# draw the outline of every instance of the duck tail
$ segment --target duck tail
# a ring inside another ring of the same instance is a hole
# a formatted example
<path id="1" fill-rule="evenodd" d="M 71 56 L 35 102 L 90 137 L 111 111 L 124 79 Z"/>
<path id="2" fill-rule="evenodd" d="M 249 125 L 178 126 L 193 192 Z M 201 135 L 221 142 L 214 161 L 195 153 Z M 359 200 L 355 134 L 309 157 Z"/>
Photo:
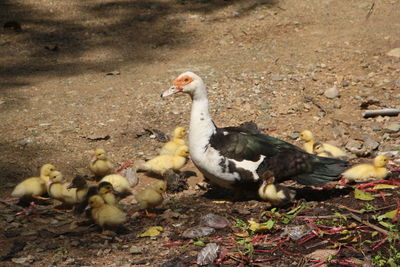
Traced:
<path id="1" fill-rule="evenodd" d="M 348 166 L 348 162 L 342 160 L 331 158 L 322 157 L 314 156 L 313 161 L 313 171 L 308 173 L 304 173 L 299 175 L 295 178 L 296 181 L 304 185 L 308 185 L 319 186 L 323 185 L 331 181 L 339 180 L 341 175 Z"/>

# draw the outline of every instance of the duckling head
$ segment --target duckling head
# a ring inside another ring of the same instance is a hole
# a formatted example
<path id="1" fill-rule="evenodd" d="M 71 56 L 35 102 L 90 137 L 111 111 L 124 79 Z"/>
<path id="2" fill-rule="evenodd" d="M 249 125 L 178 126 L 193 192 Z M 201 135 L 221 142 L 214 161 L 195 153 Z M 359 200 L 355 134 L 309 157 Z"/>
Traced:
<path id="1" fill-rule="evenodd" d="M 152 183 L 152 188 L 157 192 L 161 194 L 165 193 L 167 189 L 167 185 L 165 181 L 161 180 L 156 181 L 153 185 Z"/>
<path id="2" fill-rule="evenodd" d="M 92 208 L 98 208 L 104 205 L 105 203 L 102 197 L 98 195 L 94 195 L 89 198 L 89 206 Z"/>
<path id="3" fill-rule="evenodd" d="M 311 131 L 307 130 L 305 130 L 301 132 L 300 135 L 300 139 L 306 142 L 312 141 L 313 139 L 313 133 L 312 135 Z"/>
<path id="4" fill-rule="evenodd" d="M 313 147 L 313 151 L 317 154 L 325 152 L 325 149 L 324 149 L 322 144 L 318 142 L 314 144 Z"/>
<path id="5" fill-rule="evenodd" d="M 84 177 L 80 176 L 75 176 L 70 185 L 68 185 L 67 189 L 78 188 L 78 189 L 80 188 L 84 188 L 87 184 L 86 179 Z"/>
<path id="6" fill-rule="evenodd" d="M 40 175 L 43 176 L 49 176 L 51 172 L 55 171 L 56 169 L 54 165 L 50 164 L 46 164 L 41 167 Z"/>
<path id="7" fill-rule="evenodd" d="M 63 176 L 61 172 L 57 171 L 53 171 L 49 174 L 49 178 L 50 182 L 54 183 L 58 182 L 62 182 L 63 178 Z"/>
<path id="8" fill-rule="evenodd" d="M 189 147 L 185 145 L 178 147 L 177 151 L 176 149 L 176 153 L 175 155 L 183 157 L 187 157 L 189 154 Z"/>
<path id="9" fill-rule="evenodd" d="M 114 190 L 113 185 L 111 183 L 107 182 L 101 182 L 98 186 L 98 191 L 100 195 L 109 193 L 118 194 L 118 192 Z"/>
<path id="10" fill-rule="evenodd" d="M 93 155 L 92 161 L 95 162 L 93 161 L 100 160 L 106 160 L 107 158 L 107 152 L 103 149 L 97 148 L 99 149 L 96 149 Z"/>
<path id="11" fill-rule="evenodd" d="M 388 157 L 384 155 L 380 155 L 376 157 L 375 157 L 374 161 L 374 165 L 377 167 L 385 167 L 387 165 L 388 161 Z"/>
<path id="12" fill-rule="evenodd" d="M 174 137 L 179 138 L 183 138 L 186 134 L 187 133 L 185 128 L 183 127 L 176 127 L 174 131 Z"/>

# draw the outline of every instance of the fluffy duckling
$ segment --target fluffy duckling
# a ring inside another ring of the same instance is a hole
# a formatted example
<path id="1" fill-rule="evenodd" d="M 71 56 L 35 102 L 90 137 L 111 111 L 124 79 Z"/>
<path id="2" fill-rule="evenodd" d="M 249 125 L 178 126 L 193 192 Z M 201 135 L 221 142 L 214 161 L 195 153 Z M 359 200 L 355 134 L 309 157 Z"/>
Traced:
<path id="1" fill-rule="evenodd" d="M 12 197 L 24 198 L 27 197 L 32 197 L 41 199 L 41 195 L 45 194 L 47 192 L 46 185 L 49 181 L 49 176 L 52 171 L 55 171 L 55 167 L 51 164 L 46 164 L 41 167 L 40 173 L 40 177 L 34 177 L 28 178 L 21 182 L 16 186 L 11 194 Z"/>
<path id="2" fill-rule="evenodd" d="M 116 227 L 122 225 L 127 219 L 126 214 L 121 210 L 117 207 L 112 205 L 106 204 L 103 198 L 98 195 L 94 195 L 89 198 L 89 205 L 91 208 L 91 212 L 92 218 L 98 225 L 104 229 L 106 227 Z"/>
<path id="3" fill-rule="evenodd" d="M 118 201 L 115 195 L 116 194 L 118 194 L 119 193 L 115 191 L 112 184 L 108 182 L 102 182 L 100 183 L 99 183 L 97 191 L 98 191 L 98 195 L 100 195 L 103 199 L 106 204 L 113 205 L 117 205 L 118 203 Z"/>
<path id="4" fill-rule="evenodd" d="M 47 185 L 47 191 L 50 197 L 54 199 L 58 200 L 66 204 L 74 204 L 77 202 L 76 195 L 76 189 L 68 190 L 67 188 L 68 184 L 67 183 L 63 183 L 63 177 L 61 172 L 57 171 L 54 171 L 50 173 L 49 177 L 49 181 Z"/>
<path id="5" fill-rule="evenodd" d="M 305 151 L 309 153 L 313 153 L 314 151 L 314 137 L 310 130 L 305 130 L 300 133 L 300 139 L 304 141 L 305 142 L 303 146 Z M 333 145 L 326 143 L 322 143 L 323 148 L 325 152 L 329 152 L 332 156 L 333 158 L 337 158 L 342 159 L 346 158 L 347 156 L 345 152 L 339 148 Z"/>
<path id="6" fill-rule="evenodd" d="M 313 153 L 317 155 L 317 156 L 324 157 L 334 158 L 331 152 L 325 150 L 322 144 L 318 142 L 313 145 Z"/>
<path id="7" fill-rule="evenodd" d="M 187 133 L 185 128 L 183 127 L 178 127 L 176 128 L 175 128 L 172 140 L 168 142 L 162 147 L 160 151 L 160 155 L 175 155 L 178 148 L 179 147 L 185 145 L 185 142 L 183 138 L 186 134 Z"/>
<path id="8" fill-rule="evenodd" d="M 146 215 L 150 215 L 147 211 L 147 209 L 155 208 L 155 207 L 160 205 L 163 201 L 164 199 L 163 194 L 165 194 L 167 188 L 167 184 L 163 181 L 162 180 L 158 180 L 145 189 L 141 191 L 138 192 L 135 197 L 138 203 L 139 209 L 144 209 L 146 213 Z"/>
<path id="9" fill-rule="evenodd" d="M 120 174 L 111 174 L 104 177 L 99 181 L 102 182 L 107 182 L 113 185 L 114 190 L 120 193 L 124 193 L 129 194 L 131 193 L 131 187 L 135 186 L 137 183 L 136 173 L 130 167 L 128 171 L 127 170 L 127 174 L 128 178 Z"/>
<path id="10" fill-rule="evenodd" d="M 178 148 L 175 155 L 161 155 L 154 158 L 148 161 L 143 164 L 137 169 L 143 171 L 152 172 L 163 176 L 167 171 L 172 170 L 176 171 L 180 169 L 185 165 L 188 155 L 189 150 L 188 146 L 185 145 Z"/>
<path id="11" fill-rule="evenodd" d="M 378 179 L 376 180 L 384 179 L 388 175 L 388 171 L 386 167 L 388 160 L 388 156 L 380 155 L 374 158 L 373 164 L 359 164 L 345 171 L 342 175 L 345 179 L 352 181 L 360 182 L 364 182 L 373 179 Z"/>
<path id="12" fill-rule="evenodd" d="M 291 190 L 284 186 L 280 184 L 271 183 L 267 183 L 265 180 L 262 185 L 259 188 L 258 193 L 260 198 L 271 203 L 274 206 L 280 206 L 286 204 L 290 202 L 294 199 L 296 194 L 295 191 Z"/>
<path id="13" fill-rule="evenodd" d="M 92 173 L 97 177 L 103 177 L 114 172 L 114 167 L 112 163 L 108 160 L 107 156 L 107 152 L 103 149 L 96 149 L 91 160 L 89 164 L 89 167 Z"/>

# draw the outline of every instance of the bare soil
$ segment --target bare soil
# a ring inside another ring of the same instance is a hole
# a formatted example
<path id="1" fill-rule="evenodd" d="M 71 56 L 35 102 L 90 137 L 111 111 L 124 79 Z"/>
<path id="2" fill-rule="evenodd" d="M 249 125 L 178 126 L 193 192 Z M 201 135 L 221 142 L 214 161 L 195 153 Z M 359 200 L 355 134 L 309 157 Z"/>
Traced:
<path id="1" fill-rule="evenodd" d="M 300 146 L 289 134 L 309 128 L 321 141 L 331 140 L 344 147 L 350 139 L 363 142 L 367 136 L 380 143 L 378 150 L 360 153 L 370 159 L 379 151 L 399 150 L 399 133 L 389 133 L 384 130 L 390 123 L 399 121 L 399 117 L 362 118 L 362 105 L 370 109 L 387 108 L 400 108 L 400 59 L 385 54 L 392 49 L 400 46 L 400 0 L 371 1 L 263 0 L 258 1 L 198 0 L 121 1 L 101 0 L 76 1 L 22 0 L 15 1 L 3 0 L 0 5 L 0 45 L 0 118 L 2 125 L 0 135 L 0 181 L 1 205 L 0 257 L 15 251 L 2 261 L 1 266 L 15 266 L 19 259 L 22 265 L 39 266 L 131 266 L 189 266 L 195 264 L 198 251 L 202 248 L 181 237 L 183 230 L 198 224 L 200 216 L 211 212 L 227 217 L 233 225 L 201 240 L 205 243 L 216 242 L 227 255 L 218 263 L 224 266 L 310 266 L 317 263 L 310 253 L 324 249 L 338 250 L 332 265 L 360 266 L 379 252 L 388 255 L 388 242 L 375 248 L 385 236 L 381 233 L 359 232 L 357 227 L 366 225 L 351 218 L 341 224 L 351 230 L 352 240 L 341 233 L 313 238 L 302 243 L 282 237 L 285 225 L 280 222 L 274 230 L 261 233 L 261 238 L 251 241 L 255 250 L 250 258 L 234 234 L 234 223 L 238 218 L 246 222 L 252 218 L 262 223 L 269 218 L 261 214 L 271 209 L 269 203 L 246 199 L 232 203 L 223 201 L 231 197 L 229 192 L 203 190 L 196 185 L 204 179 L 190 161 L 183 169 L 198 174 L 189 178 L 189 189 L 169 196 L 154 219 L 137 215 L 133 196 L 123 199 L 123 207 L 132 215 L 125 226 L 127 231 L 115 235 L 100 236 L 95 232 L 85 232 L 90 226 L 71 227 L 73 222 L 85 220 L 67 212 L 58 213 L 51 210 L 52 205 L 38 205 L 36 211 L 16 215 L 21 209 L 10 200 L 10 192 L 15 185 L 25 178 L 37 174 L 41 164 L 52 163 L 69 179 L 86 172 L 91 150 L 99 147 L 106 148 L 112 161 L 119 165 L 128 160 L 135 162 L 156 156 L 162 143 L 148 135 L 141 135 L 145 129 L 156 129 L 169 134 L 178 125 L 188 126 L 191 103 L 187 95 L 160 99 L 160 95 L 180 73 L 189 70 L 199 74 L 208 85 L 211 113 L 218 126 L 230 126 L 253 120 L 269 134 Z M 399 190 L 385 190 L 386 197 L 367 202 L 355 199 L 351 188 L 319 191 L 297 187 L 298 197 L 293 206 L 277 208 L 282 215 L 302 203 L 308 207 L 287 225 L 306 224 L 300 216 L 332 215 L 336 212 L 350 213 L 337 205 L 360 209 L 370 203 L 377 211 L 360 215 L 364 221 L 373 220 L 372 215 L 379 215 L 399 205 Z M 155 224 L 164 227 L 165 231 L 156 238 L 138 238 L 138 234 Z M 140 172 L 138 186 L 133 189 L 133 193 L 155 180 Z M 323 94 L 325 90 L 335 86 L 341 91 L 339 98 L 327 99 Z M 143 250 L 138 254 L 131 254 L 133 245 Z M 354 157 L 354 162 L 367 160 Z M 393 178 L 398 180 L 398 173 L 394 171 Z M 268 244 L 275 239 L 273 248 Z"/>

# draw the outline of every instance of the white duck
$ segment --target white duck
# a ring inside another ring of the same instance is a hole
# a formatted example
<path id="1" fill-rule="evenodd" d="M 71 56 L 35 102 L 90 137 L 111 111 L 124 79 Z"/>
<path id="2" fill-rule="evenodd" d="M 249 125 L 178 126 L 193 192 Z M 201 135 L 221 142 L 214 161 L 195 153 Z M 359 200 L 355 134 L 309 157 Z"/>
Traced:
<path id="1" fill-rule="evenodd" d="M 222 187 L 233 189 L 241 188 L 249 186 L 258 188 L 264 178 L 264 173 L 273 173 L 275 182 L 279 183 L 286 180 L 292 179 L 302 184 L 309 185 L 322 185 L 332 180 L 336 180 L 346 167 L 347 162 L 336 159 L 318 157 L 307 153 L 301 149 L 289 143 L 252 130 L 236 127 L 217 128 L 209 113 L 206 87 L 201 78 L 192 72 L 185 72 L 177 77 L 173 82 L 173 86 L 160 96 L 165 97 L 180 92 L 189 94 L 193 101 L 190 120 L 189 139 L 190 156 L 193 162 L 209 181 Z"/>

